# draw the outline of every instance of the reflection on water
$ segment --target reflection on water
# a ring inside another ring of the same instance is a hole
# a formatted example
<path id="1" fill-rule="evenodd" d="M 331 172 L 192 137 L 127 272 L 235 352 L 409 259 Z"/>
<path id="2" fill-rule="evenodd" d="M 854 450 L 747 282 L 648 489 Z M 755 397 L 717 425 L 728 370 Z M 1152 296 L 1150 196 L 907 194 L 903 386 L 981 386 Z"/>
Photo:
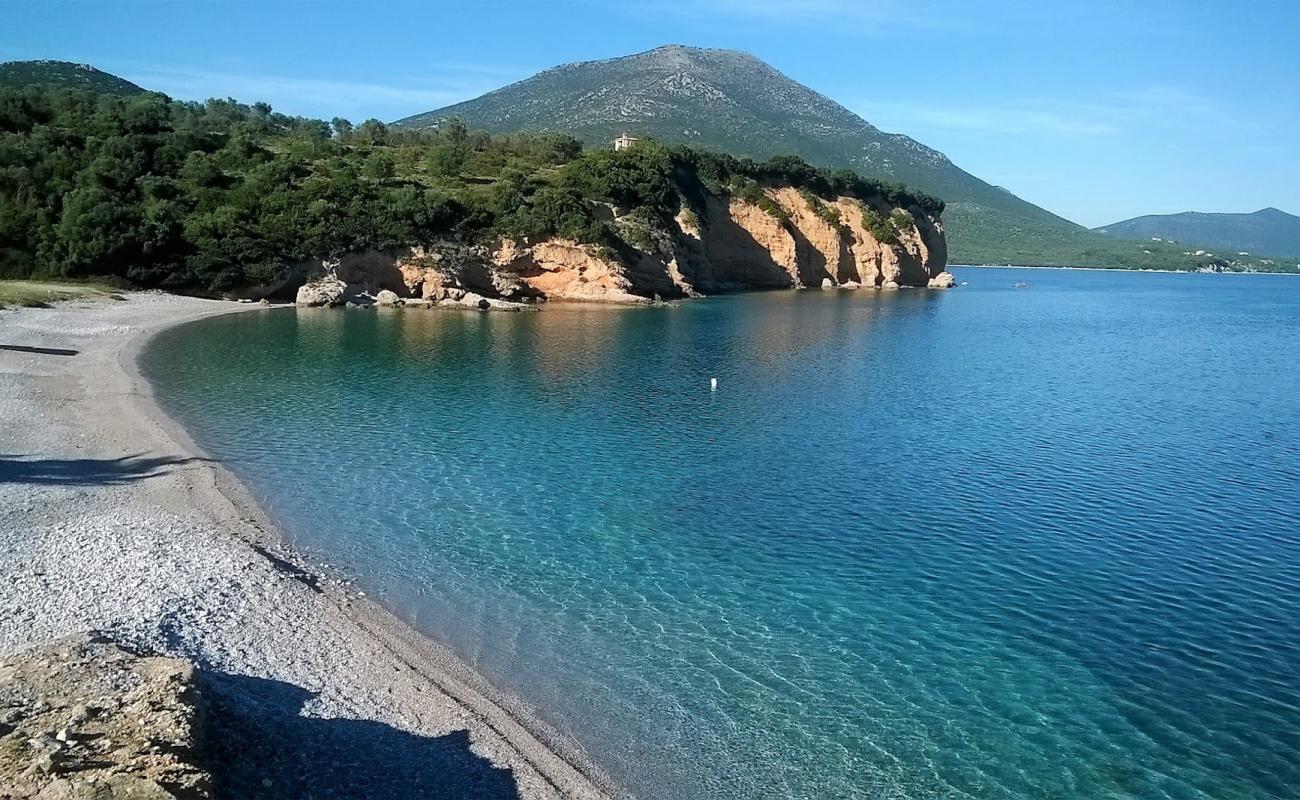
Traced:
<path id="1" fill-rule="evenodd" d="M 473 665 L 533 703 L 643 797 L 1279 798 L 1300 795 L 1300 444 L 1300 384 L 1287 345 L 1300 339 L 1300 280 L 969 269 L 956 292 L 787 292 L 711 299 L 670 308 L 551 307 L 534 315 L 347 310 L 257 312 L 201 322 L 160 336 L 145 358 L 164 400 L 203 444 L 241 474 L 299 546 L 348 567 L 400 614 L 456 647 Z"/>

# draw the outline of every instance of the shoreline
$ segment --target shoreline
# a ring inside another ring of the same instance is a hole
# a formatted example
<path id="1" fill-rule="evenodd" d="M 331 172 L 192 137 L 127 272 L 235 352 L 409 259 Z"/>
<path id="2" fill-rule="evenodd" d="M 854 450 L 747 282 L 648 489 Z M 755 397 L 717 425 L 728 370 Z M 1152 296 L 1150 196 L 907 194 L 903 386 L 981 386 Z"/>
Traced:
<path id="1" fill-rule="evenodd" d="M 218 676 L 248 676 L 291 686 L 303 692 L 302 715 L 314 719 L 367 720 L 434 743 L 461 734 L 467 745 L 448 759 L 454 765 L 476 756 L 509 776 L 519 798 L 599 798 L 628 796 L 592 763 L 577 743 L 544 723 L 523 700 L 494 687 L 446 646 L 415 630 L 331 569 L 323 569 L 294 552 L 248 489 L 226 468 L 208 458 L 179 423 L 164 412 L 137 361 L 155 335 L 169 328 L 221 314 L 268 310 L 252 305 L 134 292 L 124 301 L 63 302 L 52 308 L 1 311 L 0 371 L 16 421 L 36 416 L 36 426 L 0 425 L 0 452 L 23 456 L 0 463 L 0 511 L 29 524 L 12 526 L 34 536 L 0 536 L 5 553 L 0 559 L 0 654 L 83 629 L 105 630 L 127 645 L 185 658 Z M 221 697 L 219 677 L 216 693 L 244 727 L 261 725 L 255 704 L 236 696 Z M 439 776 L 446 786 L 483 781 L 482 768 Z M 125 561 L 125 586 L 96 582 L 94 572 L 120 570 Z M 101 592 L 76 591 L 70 584 L 92 581 Z M 136 475 L 124 474 L 143 462 L 148 467 Z"/>
<path id="2" fill-rule="evenodd" d="M 1151 269 L 1107 267 L 1061 266 L 1039 266 L 975 264 L 949 264 L 947 268 L 974 269 L 1010 269 L 1092 271 L 1115 273 L 1201 275 L 1247 275 L 1258 276 L 1263 275 L 1300 276 L 1300 271 L 1279 271 L 1275 272 L 1231 270 L 1220 272 L 1205 272 L 1194 270 Z"/>

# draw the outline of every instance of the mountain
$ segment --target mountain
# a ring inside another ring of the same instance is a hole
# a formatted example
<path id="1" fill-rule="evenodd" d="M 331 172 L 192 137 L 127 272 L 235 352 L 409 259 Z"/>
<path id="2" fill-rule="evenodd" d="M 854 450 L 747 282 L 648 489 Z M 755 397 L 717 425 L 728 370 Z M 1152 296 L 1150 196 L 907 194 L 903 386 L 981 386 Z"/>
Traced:
<path id="1" fill-rule="evenodd" d="M 854 169 L 868 176 L 906 183 L 947 200 L 945 219 L 954 263 L 999 263 L 1125 266 L 1166 266 L 1131 242 L 1117 242 L 1058 216 L 962 170 L 941 153 L 906 136 L 884 132 L 837 103 L 788 77 L 749 53 L 671 45 L 635 55 L 559 66 L 469 101 L 398 120 L 393 125 L 427 127 L 453 116 L 488 132 L 568 131 L 590 144 L 605 143 L 624 131 L 665 141 L 696 144 L 758 159 L 794 153 L 819 166 Z M 1154 255 L 1186 262 L 1184 255 L 1171 251 Z"/>
<path id="2" fill-rule="evenodd" d="M 1161 239 L 1219 249 L 1231 254 L 1245 252 L 1255 255 L 1267 255 L 1287 257 L 1300 257 L 1300 218 L 1273 208 L 1266 208 L 1255 212 L 1242 214 L 1187 212 L 1168 215 L 1150 215 L 1119 222 L 1096 229 L 1100 233 L 1131 239 Z"/>
<path id="3" fill-rule="evenodd" d="M 90 65 L 50 60 L 16 61 L 0 63 L 0 86 L 16 88 L 39 87 L 54 87 L 89 90 L 109 94 L 125 96 L 147 93 L 145 89 L 122 78 L 100 70 Z"/>

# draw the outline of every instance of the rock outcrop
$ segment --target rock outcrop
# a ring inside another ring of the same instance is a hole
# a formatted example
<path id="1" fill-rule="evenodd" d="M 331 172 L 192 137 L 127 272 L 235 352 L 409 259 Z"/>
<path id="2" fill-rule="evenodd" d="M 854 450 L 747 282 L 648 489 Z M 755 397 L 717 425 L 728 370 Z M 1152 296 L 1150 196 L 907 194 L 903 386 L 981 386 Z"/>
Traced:
<path id="1" fill-rule="evenodd" d="M 817 198 L 790 187 L 767 187 L 761 205 L 739 197 L 699 192 L 694 209 L 683 207 L 674 219 L 653 221 L 636 212 L 624 214 L 609 206 L 608 217 L 622 241 L 615 247 L 558 239 L 532 242 L 505 239 L 490 247 L 438 242 L 386 252 L 353 253 L 306 271 L 296 266 L 306 282 L 298 289 L 297 304 L 308 306 L 365 305 L 369 304 L 510 310 L 544 299 L 633 304 L 733 290 L 814 287 L 893 289 L 904 287 L 950 288 L 954 283 L 945 271 L 947 250 L 941 223 L 918 207 L 894 208 L 849 197 Z"/>
<path id="2" fill-rule="evenodd" d="M 946 267 L 946 249 L 941 224 L 918 208 L 895 210 L 880 206 L 869 207 L 855 198 L 809 199 L 793 188 L 767 188 L 766 194 L 779 214 L 732 196 L 728 201 L 706 195 L 697 227 L 689 230 L 678 221 L 677 239 L 683 245 L 676 254 L 682 280 L 675 282 L 683 294 L 753 288 L 815 287 L 829 285 L 847 288 L 895 288 L 899 286 L 925 286 Z M 886 219 L 896 214 L 907 223 L 897 227 L 896 241 L 882 242 L 869 229 L 863 218 L 868 209 Z"/>
<path id="3" fill-rule="evenodd" d="M 295 301 L 297 305 L 308 307 L 337 306 L 344 303 L 348 286 L 334 274 L 330 273 L 311 280 L 300 287 L 297 292 Z"/>
<path id="4" fill-rule="evenodd" d="M 200 764 L 200 737 L 205 709 L 192 666 L 179 659 L 137 656 L 93 635 L 79 635 L 13 655 L 0 662 L 0 796 L 44 800 L 91 798 L 98 800 L 156 800 L 210 797 L 211 776 Z"/>
<path id="5" fill-rule="evenodd" d="M 494 254 L 494 264 L 504 272 L 517 275 L 520 281 L 541 296 L 565 300 L 628 303 L 645 303 L 649 296 L 636 293 L 630 268 L 611 253 L 602 253 L 599 248 L 565 240 L 549 240 L 530 247 L 507 239 Z"/>

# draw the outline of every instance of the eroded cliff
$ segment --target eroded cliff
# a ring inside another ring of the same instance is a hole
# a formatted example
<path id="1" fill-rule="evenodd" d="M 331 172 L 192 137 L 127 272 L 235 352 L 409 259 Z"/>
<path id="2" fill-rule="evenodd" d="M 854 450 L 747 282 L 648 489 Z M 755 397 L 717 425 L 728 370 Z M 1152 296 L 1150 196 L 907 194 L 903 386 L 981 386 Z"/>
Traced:
<path id="1" fill-rule="evenodd" d="M 336 305 L 352 300 L 367 301 L 386 289 L 414 304 L 508 308 L 545 299 L 594 302 L 639 303 L 745 289 L 820 287 L 883 289 L 952 285 L 946 268 L 946 244 L 941 222 L 918 207 L 894 208 L 845 196 L 822 198 L 788 187 L 768 187 L 749 197 L 701 192 L 672 219 L 653 220 L 635 212 L 609 211 L 620 239 L 617 246 L 586 244 L 560 238 L 536 242 L 505 239 L 488 248 L 439 243 L 388 252 L 352 253 L 327 265 L 327 274 L 299 291 L 299 302 L 305 305 Z"/>

